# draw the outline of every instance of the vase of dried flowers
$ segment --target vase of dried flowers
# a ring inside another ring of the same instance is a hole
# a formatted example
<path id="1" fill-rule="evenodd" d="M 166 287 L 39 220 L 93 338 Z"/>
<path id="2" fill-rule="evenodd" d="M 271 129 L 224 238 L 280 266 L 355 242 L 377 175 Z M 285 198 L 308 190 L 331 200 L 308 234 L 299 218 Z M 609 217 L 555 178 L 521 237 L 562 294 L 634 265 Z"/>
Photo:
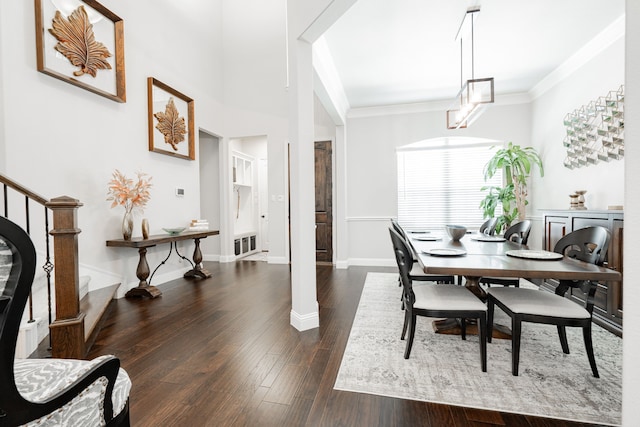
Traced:
<path id="1" fill-rule="evenodd" d="M 122 225 L 122 232 L 124 240 L 130 240 L 133 232 L 133 223 L 134 211 L 138 210 L 142 212 L 150 198 L 151 177 L 146 174 L 141 172 L 137 172 L 137 181 L 128 178 L 117 169 L 112 173 L 112 178 L 108 186 L 108 196 L 107 200 L 112 202 L 111 207 L 122 205 L 125 209 Z"/>

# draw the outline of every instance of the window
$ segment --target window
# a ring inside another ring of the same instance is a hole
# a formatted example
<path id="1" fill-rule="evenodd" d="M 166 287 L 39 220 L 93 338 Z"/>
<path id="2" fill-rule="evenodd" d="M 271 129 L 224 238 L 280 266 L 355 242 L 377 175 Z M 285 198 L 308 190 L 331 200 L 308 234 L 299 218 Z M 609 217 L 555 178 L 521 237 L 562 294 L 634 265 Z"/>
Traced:
<path id="1" fill-rule="evenodd" d="M 479 190 L 484 186 L 502 186 L 502 173 L 497 174 L 490 180 L 485 183 L 483 170 L 485 165 L 495 152 L 491 147 L 502 144 L 495 141 L 473 138 L 437 138 L 397 148 L 398 174 L 398 222 L 408 229 L 441 229 L 447 224 L 456 224 L 463 225 L 470 229 L 477 229 L 485 221 L 480 204 L 487 193 Z M 496 211 L 496 217 L 502 213 L 499 207 Z"/>

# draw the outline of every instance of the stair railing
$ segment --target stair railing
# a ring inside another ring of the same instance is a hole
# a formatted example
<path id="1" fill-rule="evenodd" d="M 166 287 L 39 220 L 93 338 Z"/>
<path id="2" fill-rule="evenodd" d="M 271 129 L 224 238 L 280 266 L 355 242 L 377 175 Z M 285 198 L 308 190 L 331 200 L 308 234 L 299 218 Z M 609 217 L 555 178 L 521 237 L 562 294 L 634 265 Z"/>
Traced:
<path id="1" fill-rule="evenodd" d="M 85 344 L 84 323 L 85 314 L 80 311 L 78 236 L 81 230 L 77 226 L 77 210 L 82 204 L 77 200 L 67 196 L 48 199 L 30 190 L 0 173 L 0 182 L 3 186 L 4 216 L 21 225 L 30 236 L 32 220 L 31 208 L 32 202 L 44 207 L 44 230 L 45 262 L 42 267 L 46 274 L 51 354 L 54 358 L 85 358 L 87 349 Z M 24 208 L 16 207 L 18 213 L 14 214 L 13 200 L 24 199 Z M 52 319 L 52 288 L 55 293 L 56 301 L 55 319 Z M 29 303 L 29 322 L 33 322 L 33 302 L 30 296 Z M 55 260 L 55 269 L 51 259 L 50 240 L 49 236 L 53 236 L 53 260 Z M 53 216 L 53 228 L 50 230 L 50 216 Z M 51 275 L 53 270 L 55 279 L 52 284 Z"/>

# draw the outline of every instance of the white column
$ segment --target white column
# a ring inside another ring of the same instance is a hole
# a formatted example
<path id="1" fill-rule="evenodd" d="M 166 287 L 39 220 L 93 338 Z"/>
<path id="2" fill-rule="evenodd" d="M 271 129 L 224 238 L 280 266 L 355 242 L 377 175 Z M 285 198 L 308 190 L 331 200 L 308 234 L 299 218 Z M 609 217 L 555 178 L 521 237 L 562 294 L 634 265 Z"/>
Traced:
<path id="1" fill-rule="evenodd" d="M 335 188 L 336 194 L 335 214 L 336 251 L 335 257 L 336 261 L 336 268 L 345 269 L 349 267 L 349 243 L 348 224 L 346 220 L 347 214 L 347 175 L 346 166 L 347 162 L 346 129 L 346 125 L 336 126 L 336 133 L 334 154 L 336 158 Z"/>
<path id="2" fill-rule="evenodd" d="M 636 182 L 640 175 L 636 165 L 640 164 L 640 148 L 637 144 L 640 134 L 640 43 L 640 3 L 636 0 L 626 0 L 625 79 L 625 187 L 625 208 L 624 253 L 628 256 L 624 257 L 624 329 L 623 352 L 623 386 L 622 425 L 627 426 L 637 425 L 640 418 L 640 406 L 637 402 L 637 396 L 640 391 L 640 366 L 637 362 L 637 356 L 640 349 L 640 330 L 634 326 L 640 321 L 640 289 L 637 285 L 637 278 L 640 273 L 640 266 L 635 255 L 637 249 L 636 236 L 640 236 L 640 193 L 636 187 Z"/>
<path id="3" fill-rule="evenodd" d="M 294 39 L 289 41 L 290 63 L 290 108 L 290 195 L 292 308 L 290 318 L 291 325 L 301 331 L 319 327 L 319 317 L 316 290 L 315 229 L 315 184 L 313 90 L 312 45 L 304 40 Z"/>

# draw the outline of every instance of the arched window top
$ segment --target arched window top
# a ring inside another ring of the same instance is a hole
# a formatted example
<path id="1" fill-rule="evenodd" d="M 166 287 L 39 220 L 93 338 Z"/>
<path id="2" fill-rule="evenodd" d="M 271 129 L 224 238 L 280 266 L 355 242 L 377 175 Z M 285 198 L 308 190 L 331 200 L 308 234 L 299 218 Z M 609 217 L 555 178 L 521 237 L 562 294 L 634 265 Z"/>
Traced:
<path id="1" fill-rule="evenodd" d="M 419 141 L 398 147 L 397 146 L 397 151 L 413 151 L 448 148 L 461 148 L 475 146 L 485 146 L 504 145 L 503 141 L 496 140 L 492 139 L 472 137 L 439 137 Z"/>

